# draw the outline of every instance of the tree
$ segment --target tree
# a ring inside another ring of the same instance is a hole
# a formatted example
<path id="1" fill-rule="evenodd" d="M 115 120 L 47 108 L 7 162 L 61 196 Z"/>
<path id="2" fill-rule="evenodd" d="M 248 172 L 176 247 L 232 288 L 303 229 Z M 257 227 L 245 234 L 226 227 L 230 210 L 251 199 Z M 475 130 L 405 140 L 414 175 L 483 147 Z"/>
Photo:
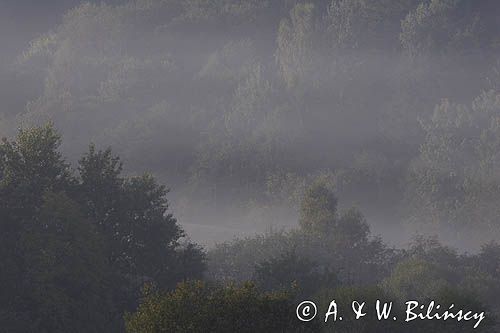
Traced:
<path id="1" fill-rule="evenodd" d="M 365 1 L 363 0 L 333 0 L 329 4 L 325 20 L 327 35 L 327 41 L 335 51 L 343 51 L 352 56 L 354 50 L 359 49 L 364 51 L 370 49 L 379 49 L 391 50 L 399 43 L 398 34 L 401 25 L 401 21 L 408 12 L 419 0 L 406 0 L 402 1 L 384 0 Z"/>
<path id="2" fill-rule="evenodd" d="M 412 299 L 425 299 L 428 297 L 432 298 L 443 288 L 450 287 L 449 272 L 435 264 L 416 258 L 409 258 L 398 263 L 389 277 L 384 282 L 384 287 L 403 302 Z"/>
<path id="3" fill-rule="evenodd" d="M 127 332 L 132 333 L 191 332 L 276 332 L 313 332 L 317 330 L 317 326 L 313 323 L 301 323 L 295 316 L 295 305 L 290 295 L 283 293 L 262 293 L 250 282 L 238 287 L 233 285 L 227 287 L 211 286 L 199 281 L 180 283 L 175 290 L 169 293 L 159 293 L 150 289 L 146 289 L 144 298 L 136 313 L 126 315 Z"/>
<path id="4" fill-rule="evenodd" d="M 39 208 L 45 191 L 51 191 L 55 192 L 69 190 L 74 183 L 70 172 L 69 166 L 63 159 L 58 149 L 61 143 L 61 137 L 54 129 L 52 124 L 46 126 L 20 130 L 15 141 L 10 141 L 4 138 L 0 146 L 0 190 L 0 201 L 3 209 L 20 218 L 32 216 Z"/>
<path id="5" fill-rule="evenodd" d="M 184 235 L 176 220 L 168 211 L 167 190 L 150 175 L 128 178 L 121 175 L 121 161 L 109 151 L 98 151 L 92 146 L 79 163 L 79 177 L 75 176 L 59 151 L 60 137 L 51 125 L 22 130 L 14 141 L 4 140 L 0 147 L 0 249 L 2 257 L 0 283 L 0 317 L 5 329 L 11 332 L 35 331 L 40 332 L 90 332 L 119 331 L 123 329 L 122 312 L 136 305 L 140 288 L 147 281 L 168 289 L 184 279 L 201 277 L 204 269 L 204 253 L 197 245 L 182 239 Z"/>
<path id="6" fill-rule="evenodd" d="M 174 217 L 168 212 L 167 188 L 158 184 L 152 176 L 147 174 L 139 177 L 125 178 L 121 176 L 122 165 L 118 157 L 114 156 L 110 150 L 98 151 L 92 146 L 79 162 L 79 172 L 81 183 L 78 188 L 79 198 L 89 218 L 93 220 L 104 239 L 107 248 L 106 253 L 109 264 L 117 270 L 122 278 L 126 278 L 128 287 L 132 289 L 132 295 L 138 291 L 146 281 L 153 282 L 164 288 L 173 288 L 177 282 L 186 278 L 200 278 L 204 267 L 204 256 L 199 247 L 188 242 L 181 244 L 181 238 L 186 236 Z"/>
<path id="7" fill-rule="evenodd" d="M 276 57 L 281 73 L 282 77 L 288 88 L 294 88 L 298 83 L 302 83 L 301 80 L 307 80 L 311 73 L 311 66 L 313 66 L 313 52 L 312 45 L 314 33 L 314 4 L 310 3 L 298 3 L 290 12 L 290 19 L 284 19 L 280 22 L 278 34 L 278 48 L 276 53 Z"/>
<path id="8" fill-rule="evenodd" d="M 480 94 L 469 106 L 444 100 L 435 107 L 434 113 L 428 122 L 421 122 L 426 137 L 420 148 L 420 153 L 409 168 L 409 183 L 407 188 L 408 200 L 411 200 L 411 221 L 418 221 L 418 227 L 425 223 L 427 230 L 435 233 L 443 229 L 455 239 L 471 244 L 478 243 L 478 239 L 489 239 L 500 231 L 497 221 L 499 210 L 497 203 L 500 187 L 497 180 L 498 171 L 495 166 L 499 163 L 500 127 L 497 116 L 500 105 L 499 94 L 493 90 Z M 470 221 L 474 221 L 474 228 L 470 226 Z"/>
<path id="9" fill-rule="evenodd" d="M 65 332 L 69 330 L 80 332 L 96 332 L 115 329 L 116 310 L 110 302 L 111 296 L 107 288 L 110 282 L 108 269 L 103 258 L 101 239 L 91 223 L 84 217 L 79 205 L 70 196 L 75 188 L 75 180 L 58 150 L 61 138 L 51 126 L 21 130 L 16 140 L 10 141 L 5 139 L 1 145 L 0 180 L 0 237 L 2 260 L 1 295 L 0 314 L 4 328 L 13 332 L 37 331 L 42 332 Z"/>
<path id="10" fill-rule="evenodd" d="M 112 287 L 111 272 L 103 254 L 102 240 L 90 222 L 84 218 L 77 203 L 73 201 L 63 193 L 56 194 L 48 192 L 44 196 L 44 202 L 30 227 L 21 238 L 25 266 L 22 278 L 25 284 L 25 299 L 17 307 L 26 309 L 26 331 L 49 332 L 92 332 L 113 331 L 119 329 L 119 313 L 112 299 Z"/>
<path id="11" fill-rule="evenodd" d="M 338 201 L 333 192 L 324 184 L 320 182 L 315 182 L 310 187 L 305 194 L 301 204 L 300 213 L 299 224 L 303 230 L 307 231 L 324 233 L 332 231 L 337 221 L 337 203 Z"/>
<path id="12" fill-rule="evenodd" d="M 338 283 L 336 275 L 327 268 L 320 267 L 309 258 L 304 257 L 293 251 L 282 254 L 278 257 L 268 259 L 257 264 L 254 275 L 254 280 L 257 285 L 265 290 L 276 291 L 288 291 L 295 288 L 305 297 L 311 295 L 320 288 L 326 286 L 330 287 Z"/>

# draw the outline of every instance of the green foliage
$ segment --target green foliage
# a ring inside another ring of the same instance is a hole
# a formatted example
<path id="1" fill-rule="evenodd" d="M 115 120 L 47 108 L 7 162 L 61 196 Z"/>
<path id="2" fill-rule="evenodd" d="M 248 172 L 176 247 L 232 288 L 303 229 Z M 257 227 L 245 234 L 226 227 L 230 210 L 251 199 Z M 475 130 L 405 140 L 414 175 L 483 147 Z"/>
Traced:
<path id="1" fill-rule="evenodd" d="M 44 196 L 44 202 L 35 220 L 22 235 L 20 239 L 25 270 L 19 277 L 26 289 L 22 293 L 24 299 L 21 304 L 15 304 L 12 311 L 16 312 L 24 308 L 21 312 L 26 321 L 20 330 L 43 332 L 65 332 L 70 329 L 76 332 L 99 332 L 116 329 L 116 318 L 118 314 L 110 293 L 111 287 L 110 270 L 107 266 L 104 254 L 102 240 L 89 222 L 83 217 L 77 204 L 62 193 L 56 194 L 48 192 Z"/>
<path id="2" fill-rule="evenodd" d="M 461 216 L 480 221 L 485 230 L 496 223 L 486 212 L 494 207 L 477 193 L 489 193 L 484 197 L 495 197 L 497 193 L 482 182 L 457 183 L 448 173 L 419 171 L 414 183 L 412 160 L 424 158 L 419 150 L 439 149 L 428 138 L 428 129 L 420 127 L 419 122 L 432 118 L 432 109 L 444 97 L 452 101 L 450 108 L 466 103 L 484 87 L 495 88 L 494 68 L 498 49 L 498 4 L 493 0 L 476 1 L 468 0 L 325 0 L 310 2 L 297 1 L 183 0 L 132 0 L 117 4 L 81 4 L 67 13 L 61 23 L 32 42 L 17 64 L 24 80 L 38 87 L 24 112 L 1 110 L 2 128 L 16 128 L 19 121 L 29 125 L 53 120 L 65 133 L 65 150 L 82 150 L 89 140 L 112 147 L 128 161 L 128 169 L 139 174 L 145 169 L 170 182 L 186 205 L 186 217 L 207 216 L 207 224 L 227 222 L 240 215 L 234 213 L 235 207 L 249 213 L 252 208 L 287 204 L 271 195 L 263 195 L 270 177 L 277 174 L 292 174 L 304 179 L 330 169 L 346 185 L 341 197 L 350 204 L 357 202 L 369 216 L 376 209 L 382 219 L 400 220 L 414 217 L 403 203 L 404 192 L 409 193 L 409 200 L 417 203 L 416 212 L 431 211 L 432 217 L 421 220 L 452 220 Z M 472 217 L 462 213 L 484 204 Z M 432 185 L 442 182 L 447 189 L 433 191 Z M 492 145 L 480 148 L 487 154 L 497 149 Z M 457 188 L 457 198 L 448 197 L 448 190 Z M 462 187 L 473 193 L 463 200 Z M 480 120 L 473 115 L 470 124 Z"/>
<path id="3" fill-rule="evenodd" d="M 58 151 L 61 141 L 60 136 L 56 133 L 51 125 L 20 131 L 16 141 L 12 142 L 4 139 L 0 147 L 1 165 L 1 185 L 3 192 L 2 201 L 6 203 L 10 201 L 14 204 L 10 207 L 22 206 L 23 212 L 30 213 L 39 206 L 43 193 L 48 190 L 57 192 L 68 188 L 72 182 L 68 166 L 63 160 L 61 155 Z"/>
<path id="4" fill-rule="evenodd" d="M 320 286 L 327 285 L 332 286 L 337 282 L 337 278 L 333 272 L 328 271 L 328 268 L 319 268 L 308 258 L 304 258 L 294 252 L 283 253 L 280 257 L 270 259 L 259 263 L 255 268 L 254 279 L 257 285 L 266 290 L 288 290 L 296 288 L 300 289 L 300 295 L 306 297 L 312 294 Z"/>
<path id="5" fill-rule="evenodd" d="M 12 331 L 64 332 L 71 327 L 80 332 L 96 332 L 112 328 L 115 312 L 107 286 L 110 275 L 104 259 L 101 240 L 91 224 L 82 213 L 81 208 L 70 196 L 75 188 L 75 180 L 58 150 L 61 138 L 50 125 L 44 127 L 22 130 L 15 141 L 4 140 L 0 148 L 2 152 L 0 193 L 2 205 L 0 209 L 2 254 L 5 261 L 2 272 L 8 272 L 2 282 L 2 301 L 0 310 L 5 329 Z M 89 317 L 94 317 L 95 321 L 89 321 Z"/>
<path id="6" fill-rule="evenodd" d="M 491 297 L 491 295 L 497 295 L 500 291 L 499 275 L 498 272 L 500 265 L 499 245 L 496 243 L 490 243 L 483 246 L 478 254 L 472 257 L 466 268 L 460 287 L 466 290 L 471 294 L 473 294 L 491 309 L 492 313 L 496 313 L 496 318 L 497 320 L 500 308 L 500 300 L 495 297 Z"/>
<path id="7" fill-rule="evenodd" d="M 184 279 L 200 277 L 204 268 L 204 254 L 197 245 L 181 240 L 184 234 L 171 214 L 167 213 L 168 205 L 165 187 L 158 185 L 152 176 L 129 178 L 121 176 L 121 162 L 108 151 L 96 151 L 93 145 L 79 163 L 79 177 L 75 176 L 58 149 L 61 142 L 60 136 L 50 124 L 44 127 L 22 130 L 13 142 L 5 139 L 0 146 L 0 248 L 3 258 L 0 266 L 5 273 L 0 279 L 0 316 L 5 330 L 12 332 L 36 331 L 41 332 L 92 332 L 117 331 L 122 327 L 121 312 L 137 303 L 136 295 L 144 282 L 148 280 L 168 289 Z"/>
<path id="8" fill-rule="evenodd" d="M 299 221 L 301 228 L 307 231 L 324 233 L 332 231 L 335 227 L 337 216 L 337 199 L 332 191 L 323 184 L 321 183 L 314 183 L 305 193 L 304 198 L 301 204 L 300 218 Z"/>
<path id="9" fill-rule="evenodd" d="M 389 278 L 384 283 L 385 288 L 395 295 L 401 301 L 412 299 L 423 299 L 427 297 L 432 298 L 439 290 L 448 286 L 448 282 L 445 276 L 450 275 L 445 270 L 437 265 L 418 259 L 408 259 L 397 264 Z"/>
<path id="10" fill-rule="evenodd" d="M 423 299 L 427 297 L 432 298 L 441 290 L 458 284 L 464 272 L 464 264 L 459 262 L 465 258 L 461 258 L 454 250 L 439 243 L 436 238 L 426 238 L 418 235 L 403 253 L 402 257 L 392 269 L 391 274 L 383 281 L 382 286 L 399 300 L 404 301 L 414 298 L 419 299 Z"/>
<path id="11" fill-rule="evenodd" d="M 313 185 L 304 197 L 301 221 L 312 222 L 287 232 L 276 232 L 220 244 L 208 253 L 208 275 L 210 279 L 226 281 L 242 281 L 255 278 L 264 286 L 278 288 L 290 286 L 295 280 L 300 290 L 316 290 L 322 287 L 335 285 L 339 282 L 349 284 L 362 283 L 373 283 L 385 273 L 393 255 L 378 238 L 371 236 L 369 228 L 363 216 L 354 208 L 341 214 L 337 214 L 337 200 L 331 191 L 321 182 Z M 297 268 L 304 265 L 302 269 Z"/>
<path id="12" fill-rule="evenodd" d="M 275 331 L 298 332 L 310 332 L 317 331 L 317 327 L 313 324 L 299 322 L 294 315 L 295 307 L 289 294 L 283 293 L 261 293 L 252 283 L 246 283 L 239 287 L 235 286 L 221 287 L 208 285 L 202 282 L 190 282 L 180 284 L 175 290 L 169 293 L 160 293 L 147 289 L 145 296 L 137 312 L 126 316 L 127 332 L 134 333 L 187 332 L 270 332 Z"/>
<path id="13" fill-rule="evenodd" d="M 499 236 L 499 126 L 498 61 L 500 5 L 494 0 L 322 0 L 318 1 L 210 0 L 132 0 L 114 4 L 83 3 L 67 13 L 58 26 L 31 42 L 11 72 L 0 68 L 4 103 L 0 115 L 2 134 L 23 124 L 30 126 L 52 120 L 65 134 L 64 151 L 82 151 L 89 140 L 110 145 L 127 161 L 127 171 L 140 175 L 145 169 L 173 184 L 186 220 L 226 226 L 246 213 L 270 213 L 286 207 L 287 213 L 276 218 L 282 225 L 299 213 L 299 228 L 221 243 L 208 253 L 208 278 L 225 283 L 255 279 L 258 286 L 271 291 L 294 288 L 305 295 L 332 288 L 344 300 L 358 295 L 372 299 L 379 289 L 363 286 L 378 285 L 397 299 L 432 296 L 476 304 L 476 297 L 498 313 L 499 253 L 497 244 L 486 245 L 478 254 L 459 254 L 433 240 L 419 239 L 406 250 L 391 250 L 372 233 L 358 209 L 343 210 L 338 207 L 337 194 L 345 208 L 356 202 L 372 221 L 395 220 L 394 229 L 400 231 L 404 219 L 411 231 L 443 234 L 446 240 L 470 247 Z M 0 143 L 0 321 L 5 331 L 76 331 L 113 331 L 122 328 L 121 313 L 134 310 L 141 285 L 149 281 L 167 292 L 148 294 L 139 312 L 128 317 L 131 331 L 162 331 L 178 323 L 184 330 L 239 329 L 236 319 L 242 319 L 240 305 L 257 304 L 249 319 L 265 308 L 288 309 L 290 298 L 276 294 L 277 303 L 253 287 L 212 287 L 189 283 L 168 294 L 178 281 L 203 277 L 204 252 L 188 239 L 169 210 L 168 191 L 151 176 L 125 177 L 120 160 L 109 150 L 100 151 L 92 145 L 73 171 L 60 152 L 61 138 L 50 125 L 21 130 L 17 139 Z M 453 331 L 455 327 L 423 326 L 416 331 Z M 355 331 L 371 331 L 372 319 L 351 328 Z M 201 311 L 199 316 L 186 317 L 190 302 Z M 214 312 L 215 302 L 223 304 L 229 318 Z M 266 319 L 258 323 L 263 331 L 277 327 Z M 207 316 L 224 317 L 211 327 Z M 455 290 L 463 290 L 475 296 L 461 298 Z M 396 331 L 393 327 L 378 326 L 382 331 Z M 283 314 L 284 329 L 290 324 Z M 33 99 L 24 108 L 25 98 Z"/>
<path id="14" fill-rule="evenodd" d="M 496 265 L 498 258 L 495 252 L 496 244 L 490 244 L 479 254 L 470 256 L 458 254 L 453 250 L 440 244 L 436 239 L 418 237 L 405 252 L 401 259 L 394 267 L 391 274 L 381 283 L 382 288 L 393 296 L 400 307 L 404 307 L 404 303 L 409 300 L 416 300 L 429 303 L 432 299 L 437 304 L 455 304 L 455 308 L 464 308 L 474 311 L 485 311 L 487 320 L 478 328 L 486 332 L 494 331 L 494 327 L 498 304 L 485 293 L 496 293 L 494 278 L 490 275 L 488 268 Z M 412 332 L 418 332 L 432 330 L 439 330 L 444 332 L 465 331 L 470 330 L 470 326 L 453 323 L 437 322 L 427 322 L 425 323 L 412 323 L 408 328 Z"/>
<path id="15" fill-rule="evenodd" d="M 339 215 L 337 211 L 337 199 L 333 191 L 320 181 L 316 181 L 305 193 L 301 206 L 299 223 L 302 229 L 307 232 L 326 234 L 332 234 L 336 238 L 337 242 L 345 243 L 345 246 L 355 246 L 360 243 L 366 242 L 369 234 L 369 227 L 361 213 L 357 210 L 353 208 Z"/>
<path id="16" fill-rule="evenodd" d="M 184 233 L 178 225 L 176 219 L 168 213 L 167 188 L 158 184 L 152 176 L 147 174 L 139 177 L 124 178 L 120 175 L 122 168 L 120 160 L 112 154 L 110 150 L 98 151 L 92 146 L 79 162 L 79 174 L 81 179 L 78 194 L 85 210 L 103 236 L 106 244 L 106 256 L 109 264 L 125 279 L 120 287 L 131 292 L 127 302 L 129 307 L 133 306 L 138 290 L 145 281 L 153 281 L 163 288 L 173 288 L 177 282 L 189 277 L 200 278 L 204 268 L 203 262 L 204 256 L 198 246 L 189 242 L 180 243 Z"/>

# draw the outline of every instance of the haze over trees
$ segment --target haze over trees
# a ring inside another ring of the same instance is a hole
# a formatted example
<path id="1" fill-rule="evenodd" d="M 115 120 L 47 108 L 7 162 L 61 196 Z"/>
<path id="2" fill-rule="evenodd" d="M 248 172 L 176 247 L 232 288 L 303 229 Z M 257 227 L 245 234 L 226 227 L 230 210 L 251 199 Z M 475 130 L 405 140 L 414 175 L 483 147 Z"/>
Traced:
<path id="1" fill-rule="evenodd" d="M 89 141 L 112 147 L 127 161 L 127 172 L 151 172 L 173 188 L 172 198 L 175 209 L 192 231 L 195 224 L 221 231 L 246 232 L 293 225 L 287 221 L 298 214 L 296 196 L 317 176 L 328 174 L 347 206 L 356 202 L 373 220 L 379 232 L 398 229 L 397 238 L 407 240 L 414 231 L 431 230 L 457 246 L 477 249 L 485 238 L 498 234 L 493 210 L 474 193 L 479 191 L 491 199 L 496 177 L 483 164 L 495 165 L 487 149 L 495 150 L 494 114 L 498 111 L 498 6 L 495 1 L 447 0 L 419 1 L 263 1 L 136 1 L 105 4 L 84 3 L 67 12 L 60 23 L 31 42 L 15 61 L 13 81 L 31 88 L 11 108 L 2 110 L 2 133 L 12 135 L 19 124 L 43 125 L 50 119 L 65 136 L 64 150 L 72 160 L 83 152 Z M 210 244 L 214 243 L 195 233 L 195 239 Z M 467 144 L 453 141 L 467 134 Z M 459 116 L 459 124 L 446 123 Z"/>
<path id="2" fill-rule="evenodd" d="M 401 305 L 408 298 L 451 300 L 489 311 L 491 320 L 480 329 L 495 332 L 495 315 L 499 315 L 500 159 L 500 3 L 494 0 L 274 0 L 138 0 L 16 4 L 7 0 L 0 4 L 0 134 L 5 138 L 0 145 L 0 328 L 10 332 L 202 331 L 208 327 L 216 331 L 252 330 L 251 325 L 235 326 L 242 317 L 239 306 L 250 306 L 249 322 L 271 312 L 284 329 L 329 330 L 331 326 L 298 326 L 292 314 L 299 298 L 313 298 L 325 306 L 336 294 L 344 303 L 354 296 L 372 299 L 381 294 Z M 418 326 L 401 328 L 390 324 L 379 331 L 458 331 L 458 326 Z M 348 322 L 340 331 L 368 332 L 375 326 L 370 321 Z M 15 22 L 7 13 L 39 18 L 29 25 Z M 277 329 L 268 319 L 256 323 L 261 331 Z M 200 311 L 195 320 L 181 314 L 195 307 Z M 184 307 L 200 294 L 192 308 Z"/>

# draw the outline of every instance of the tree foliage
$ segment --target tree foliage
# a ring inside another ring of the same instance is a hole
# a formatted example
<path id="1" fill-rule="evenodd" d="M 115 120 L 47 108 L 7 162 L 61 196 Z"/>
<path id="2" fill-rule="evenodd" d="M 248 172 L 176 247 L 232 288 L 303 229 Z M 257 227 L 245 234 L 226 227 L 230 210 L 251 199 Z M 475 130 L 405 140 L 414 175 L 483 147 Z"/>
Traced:
<path id="1" fill-rule="evenodd" d="M 108 151 L 96 151 L 93 145 L 80 162 L 78 177 L 58 150 L 62 139 L 50 124 L 44 127 L 21 130 L 17 138 L 11 141 L 5 139 L 1 145 L 0 182 L 1 204 L 0 208 L 2 265 L 0 316 L 5 329 L 11 332 L 35 331 L 40 332 L 98 332 L 119 330 L 122 325 L 121 312 L 136 304 L 136 295 L 145 281 L 156 283 L 167 289 L 183 279 L 200 277 L 203 269 L 203 253 L 193 244 L 180 242 L 184 235 L 174 218 L 167 211 L 166 189 L 149 176 L 130 178 L 121 176 L 121 162 Z"/>
<path id="2" fill-rule="evenodd" d="M 209 285 L 202 282 L 190 282 L 181 284 L 172 292 L 165 294 L 158 293 L 147 289 L 145 297 L 137 312 L 127 316 L 127 332 L 141 333 L 178 332 L 250 332 L 261 331 L 314 332 L 317 325 L 300 322 L 293 314 L 295 310 L 290 296 L 285 293 L 262 293 L 251 283 L 235 286 L 222 287 Z"/>

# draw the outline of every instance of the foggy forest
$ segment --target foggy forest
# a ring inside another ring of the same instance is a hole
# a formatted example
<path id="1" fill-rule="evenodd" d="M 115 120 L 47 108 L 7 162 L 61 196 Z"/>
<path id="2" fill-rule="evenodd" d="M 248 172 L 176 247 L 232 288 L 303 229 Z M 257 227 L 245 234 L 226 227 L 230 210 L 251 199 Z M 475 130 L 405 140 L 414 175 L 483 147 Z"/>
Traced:
<path id="1" fill-rule="evenodd" d="M 490 0 L 109 0 L 84 2 L 77 0 L 0 0 L 0 279 L 0 333 L 118 332 L 137 333 L 197 332 L 500 332 L 500 1 Z M 442 320 L 437 319 L 405 321 L 410 300 L 484 314 L 484 319 Z M 314 320 L 300 320 L 299 303 L 313 300 L 319 312 Z M 393 304 L 394 319 L 380 320 L 374 310 L 377 299 Z M 357 319 L 351 310 L 352 301 L 365 302 L 366 316 Z M 334 299 L 344 320 L 324 320 Z"/>

